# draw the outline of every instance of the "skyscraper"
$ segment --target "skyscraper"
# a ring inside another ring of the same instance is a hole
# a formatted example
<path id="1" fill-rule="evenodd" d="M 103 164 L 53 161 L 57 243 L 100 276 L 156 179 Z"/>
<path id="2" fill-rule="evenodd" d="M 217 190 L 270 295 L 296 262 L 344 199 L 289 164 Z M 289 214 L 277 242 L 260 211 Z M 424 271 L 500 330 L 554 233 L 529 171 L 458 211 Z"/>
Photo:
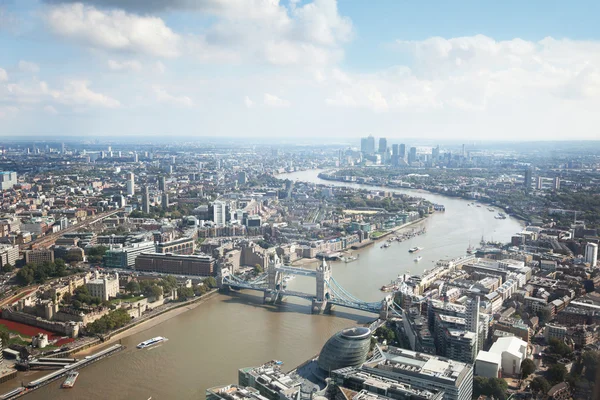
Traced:
<path id="1" fill-rule="evenodd" d="M 364 138 L 361 139 L 361 152 L 364 154 L 371 154 L 375 153 L 375 140 L 373 136 L 369 135 L 368 137 Z"/>
<path id="2" fill-rule="evenodd" d="M 379 140 L 379 144 L 378 153 L 382 154 L 386 152 L 387 148 L 387 139 L 385 138 L 380 138 Z"/>
<path id="3" fill-rule="evenodd" d="M 164 191 L 162 192 L 166 191 L 166 180 L 165 176 L 161 176 L 159 179 L 159 190 Z"/>
<path id="4" fill-rule="evenodd" d="M 538 175 L 537 180 L 536 189 L 538 190 L 542 190 L 543 184 L 543 177 L 539 176 Z"/>
<path id="5" fill-rule="evenodd" d="M 479 317 L 480 299 L 478 296 L 474 296 L 468 300 L 466 304 L 465 327 L 467 331 L 475 333 L 475 357 L 481 348 L 481 344 L 479 340 L 479 334 L 480 330 L 479 325 Z"/>
<path id="6" fill-rule="evenodd" d="M 169 197 L 167 192 L 164 192 L 162 195 L 162 199 L 161 204 L 162 202 L 162 207 L 164 210 L 168 209 L 169 205 Z"/>
<path id="7" fill-rule="evenodd" d="M 406 157 L 406 145 L 404 144 L 400 144 L 399 149 L 399 159 L 404 160 Z"/>
<path id="8" fill-rule="evenodd" d="M 464 159 L 466 156 L 466 151 L 465 144 L 462 144 L 462 154 L 461 154 Z"/>
<path id="9" fill-rule="evenodd" d="M 133 196 L 135 192 L 135 177 L 133 172 L 130 172 L 129 175 L 126 185 L 127 193 L 128 196 Z"/>
<path id="10" fill-rule="evenodd" d="M 417 154 L 416 147 L 412 147 L 411 146 L 410 151 L 408 158 L 408 162 L 411 163 L 416 162 L 417 160 Z"/>
<path id="11" fill-rule="evenodd" d="M 585 262 L 590 264 L 593 267 L 595 267 L 597 263 L 598 257 L 598 245 L 594 243 L 588 243 L 586 244 L 585 253 Z"/>
<path id="12" fill-rule="evenodd" d="M 531 188 L 532 182 L 532 168 L 530 167 L 528 167 L 524 175 L 524 187 L 526 192 L 529 192 Z"/>
<path id="13" fill-rule="evenodd" d="M 142 211 L 145 213 L 150 213 L 150 205 L 149 188 L 146 186 L 145 185 L 144 190 L 142 196 Z"/>
<path id="14" fill-rule="evenodd" d="M 433 148 L 432 149 L 432 160 L 434 163 L 438 161 L 439 157 L 439 151 L 440 153 L 439 144 L 437 147 Z"/>
<path id="15" fill-rule="evenodd" d="M 557 191 L 560 190 L 560 179 L 559 177 L 555 177 L 553 180 L 553 190 Z"/>
<path id="16" fill-rule="evenodd" d="M 213 204 L 213 220 L 217 226 L 225 226 L 226 224 L 226 202 L 216 200 Z"/>

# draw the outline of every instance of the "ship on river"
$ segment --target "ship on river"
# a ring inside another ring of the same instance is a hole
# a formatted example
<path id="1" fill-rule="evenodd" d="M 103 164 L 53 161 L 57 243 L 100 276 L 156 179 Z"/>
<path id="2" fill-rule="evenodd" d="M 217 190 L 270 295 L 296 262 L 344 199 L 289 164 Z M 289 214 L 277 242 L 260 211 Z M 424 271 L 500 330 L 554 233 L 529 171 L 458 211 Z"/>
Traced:
<path id="1" fill-rule="evenodd" d="M 67 377 L 60 387 L 65 388 L 73 388 L 77 379 L 79 375 L 79 372 L 75 371 L 68 373 Z"/>
<path id="2" fill-rule="evenodd" d="M 167 340 L 166 338 L 159 336 L 142 342 L 137 345 L 137 348 L 140 349 L 146 348 L 165 341 Z"/>

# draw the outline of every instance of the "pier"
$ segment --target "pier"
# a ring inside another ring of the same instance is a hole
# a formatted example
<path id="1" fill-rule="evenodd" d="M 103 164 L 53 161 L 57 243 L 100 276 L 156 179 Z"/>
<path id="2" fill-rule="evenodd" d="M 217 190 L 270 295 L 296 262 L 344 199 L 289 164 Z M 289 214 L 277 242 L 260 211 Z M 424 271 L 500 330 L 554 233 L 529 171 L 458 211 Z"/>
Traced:
<path id="1" fill-rule="evenodd" d="M 31 391 L 39 388 L 51 382 L 64 377 L 70 372 L 84 367 L 124 349 L 124 346 L 120 344 L 115 344 L 93 355 L 88 356 L 78 361 L 75 359 L 61 359 L 45 358 L 46 361 L 33 360 L 29 363 L 44 364 L 53 364 L 50 366 L 60 369 L 22 386 L 0 396 L 1 400 L 15 399 Z M 48 360 L 55 360 L 53 361 L 47 361 Z"/>

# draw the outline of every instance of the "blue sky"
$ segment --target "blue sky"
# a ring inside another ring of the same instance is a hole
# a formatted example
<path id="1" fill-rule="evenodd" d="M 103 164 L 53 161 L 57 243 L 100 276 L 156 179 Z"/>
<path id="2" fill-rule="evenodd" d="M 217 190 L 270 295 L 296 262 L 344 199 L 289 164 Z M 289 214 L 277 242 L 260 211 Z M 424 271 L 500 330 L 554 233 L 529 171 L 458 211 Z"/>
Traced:
<path id="1" fill-rule="evenodd" d="M 436 2 L 321 0 L 306 1 L 242 0 L 54 0 L 0 1 L 0 136 L 34 135 L 39 136 L 72 135 L 76 136 L 131 135 L 150 138 L 163 135 L 194 136 L 329 137 L 332 141 L 371 134 L 393 138 L 522 140 L 553 139 L 596 139 L 595 127 L 600 121 L 596 111 L 600 105 L 600 31 L 595 20 L 600 10 L 598 2 L 518 1 L 486 2 L 478 1 Z"/>

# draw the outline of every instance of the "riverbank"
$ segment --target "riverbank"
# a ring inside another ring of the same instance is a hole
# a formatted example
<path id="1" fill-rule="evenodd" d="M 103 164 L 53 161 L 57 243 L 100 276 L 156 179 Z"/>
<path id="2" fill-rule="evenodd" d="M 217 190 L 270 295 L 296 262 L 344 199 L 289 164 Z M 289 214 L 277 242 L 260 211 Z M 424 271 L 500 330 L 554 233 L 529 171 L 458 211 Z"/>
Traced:
<path id="1" fill-rule="evenodd" d="M 219 294 L 217 288 L 200 297 L 183 302 L 163 311 L 124 328 L 124 329 L 112 334 L 109 339 L 86 345 L 84 349 L 74 349 L 71 354 L 81 356 L 86 356 L 99 347 L 110 344 L 127 337 L 151 328 L 169 320 L 179 315 L 195 308 Z"/>

